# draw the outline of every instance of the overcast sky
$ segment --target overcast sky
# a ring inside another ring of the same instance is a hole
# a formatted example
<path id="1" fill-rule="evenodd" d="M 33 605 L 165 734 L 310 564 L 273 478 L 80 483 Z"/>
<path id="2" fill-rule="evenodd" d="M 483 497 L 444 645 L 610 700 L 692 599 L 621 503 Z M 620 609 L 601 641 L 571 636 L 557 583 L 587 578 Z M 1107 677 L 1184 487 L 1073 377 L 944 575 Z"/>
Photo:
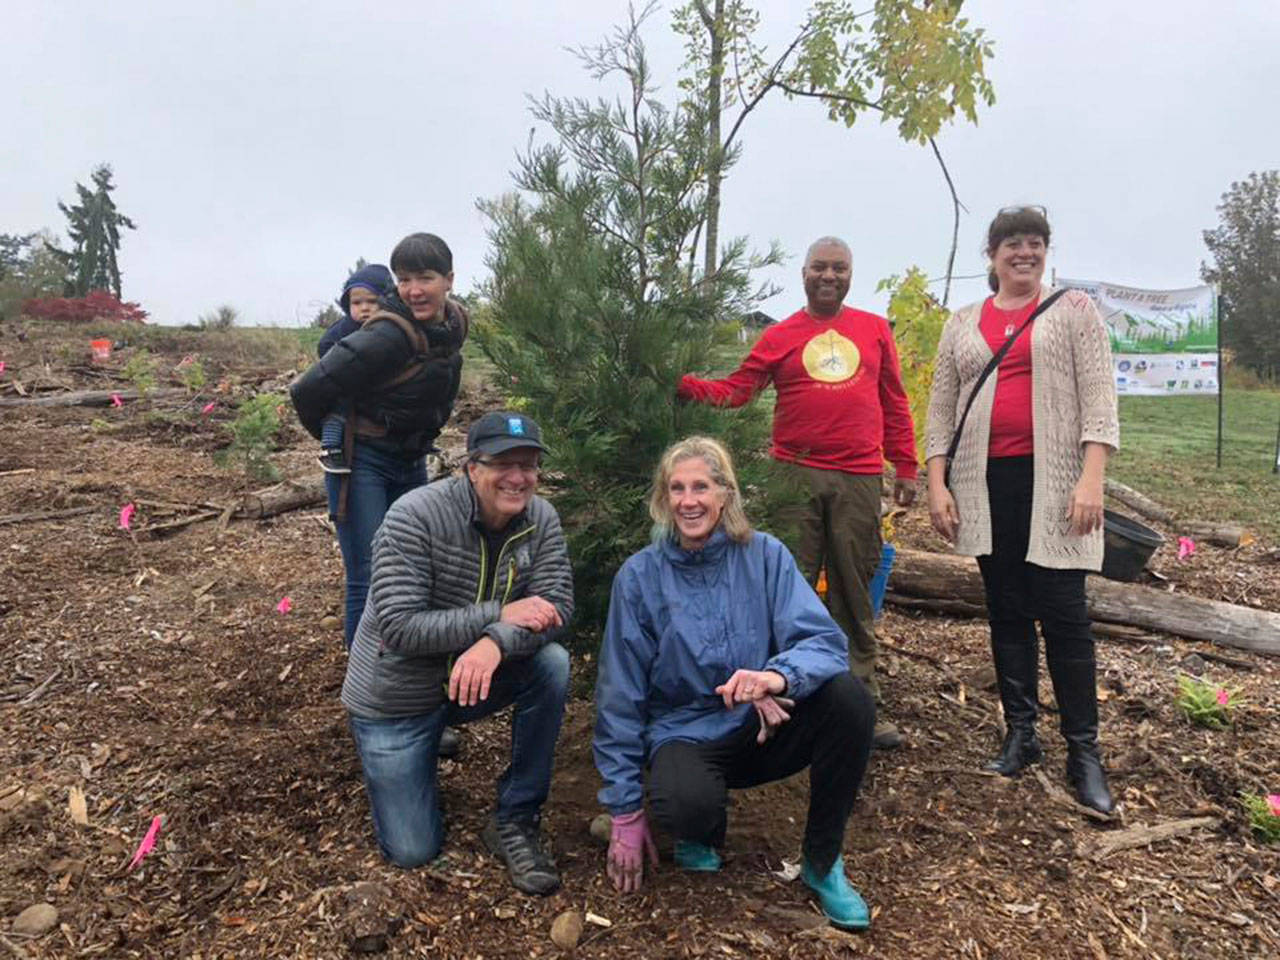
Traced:
<path id="1" fill-rule="evenodd" d="M 544 0 L 540 3 L 385 0 L 359 8 L 347 2 L 87 3 L 5 3 L 6 44 L 0 72 L 0 233 L 65 227 L 56 205 L 102 161 L 114 166 L 117 204 L 139 227 L 125 235 L 121 255 L 125 298 L 140 301 L 158 323 L 182 323 L 227 302 L 253 324 L 305 323 L 334 295 L 357 257 L 384 262 L 398 237 L 417 229 L 440 233 L 454 250 L 458 290 L 469 291 L 484 276 L 485 224 L 474 203 L 512 189 L 511 170 L 532 126 L 526 94 L 593 95 L 601 91 L 564 48 L 598 40 L 627 10 L 619 0 Z M 945 127 L 939 142 L 969 213 L 962 222 L 958 274 L 980 272 L 983 230 L 997 207 L 1022 201 L 1046 205 L 1054 228 L 1052 264 L 1065 277 L 1180 288 L 1198 282 L 1203 229 L 1214 226 L 1221 193 L 1252 171 L 1280 167 L 1280 4 L 1275 0 L 1218 0 L 1210 5 L 1151 0 L 1048 2 L 969 0 L 964 13 L 987 30 L 997 49 L 988 70 L 998 98 L 977 125 Z M 875 282 L 914 263 L 940 276 L 950 241 L 950 203 L 929 150 L 902 142 L 870 116 L 851 129 L 829 122 L 818 105 L 773 98 L 746 122 L 743 157 L 726 186 L 722 236 L 745 234 L 760 248 L 776 238 L 793 257 L 773 278 L 784 287 L 763 309 L 781 317 L 803 304 L 799 261 L 810 239 L 829 232 L 848 238 L 855 255 L 850 303 L 882 309 Z M 650 20 L 646 35 L 657 74 L 671 99 L 681 52 L 669 25 L 669 7 Z M 778 46 L 794 31 L 804 4 L 762 0 L 762 30 Z M 978 297 L 984 285 L 971 280 L 952 295 L 953 304 Z"/>

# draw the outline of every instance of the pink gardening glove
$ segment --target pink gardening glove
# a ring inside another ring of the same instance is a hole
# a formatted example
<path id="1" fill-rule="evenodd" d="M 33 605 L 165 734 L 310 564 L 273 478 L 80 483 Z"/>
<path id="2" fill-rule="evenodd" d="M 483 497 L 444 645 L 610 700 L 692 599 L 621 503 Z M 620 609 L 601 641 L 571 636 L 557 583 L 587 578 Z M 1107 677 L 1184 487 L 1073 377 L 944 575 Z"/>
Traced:
<path id="1" fill-rule="evenodd" d="M 631 813 L 613 816 L 607 862 L 607 874 L 619 891 L 628 893 L 641 889 L 644 858 L 646 851 L 655 869 L 659 860 L 643 808 Z"/>

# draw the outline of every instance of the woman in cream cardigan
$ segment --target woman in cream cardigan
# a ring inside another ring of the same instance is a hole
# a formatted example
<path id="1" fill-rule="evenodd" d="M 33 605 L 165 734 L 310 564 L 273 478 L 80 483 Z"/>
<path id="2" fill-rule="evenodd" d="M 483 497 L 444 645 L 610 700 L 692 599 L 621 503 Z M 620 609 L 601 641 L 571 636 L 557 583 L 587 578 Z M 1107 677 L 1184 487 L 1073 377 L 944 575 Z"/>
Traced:
<path id="1" fill-rule="evenodd" d="M 1038 648 L 1035 623 L 1039 621 L 1068 752 L 1067 773 L 1081 803 L 1107 813 L 1113 805 L 1097 746 L 1096 662 L 1085 596 L 1085 572 L 1100 570 L 1103 552 L 1103 487 L 1107 458 L 1118 447 L 1119 427 L 1108 334 L 1092 301 L 1082 292 L 1068 291 L 1031 322 L 978 391 L 963 427 L 946 485 L 946 455 L 962 413 L 985 365 L 1052 291 L 1041 285 L 1051 230 L 1041 207 L 1002 209 L 989 226 L 986 248 L 994 296 L 957 311 L 945 325 L 939 344 L 926 431 L 929 509 L 934 528 L 962 554 L 976 556 L 983 575 L 993 650 L 1007 732 L 1000 753 L 983 768 L 1011 777 L 1042 756 L 1035 726 L 1038 703 Z"/>

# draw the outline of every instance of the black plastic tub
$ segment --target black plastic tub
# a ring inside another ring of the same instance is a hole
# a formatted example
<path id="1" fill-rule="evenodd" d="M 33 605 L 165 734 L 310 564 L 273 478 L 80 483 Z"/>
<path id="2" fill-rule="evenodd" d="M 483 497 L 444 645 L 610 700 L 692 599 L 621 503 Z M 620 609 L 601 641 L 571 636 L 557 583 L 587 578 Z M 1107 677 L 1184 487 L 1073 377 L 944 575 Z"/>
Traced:
<path id="1" fill-rule="evenodd" d="M 1133 581 L 1138 577 L 1155 551 L 1165 541 L 1161 534 L 1134 519 L 1110 510 L 1104 510 L 1104 534 L 1105 548 L 1101 572 L 1104 577 L 1119 581 Z"/>

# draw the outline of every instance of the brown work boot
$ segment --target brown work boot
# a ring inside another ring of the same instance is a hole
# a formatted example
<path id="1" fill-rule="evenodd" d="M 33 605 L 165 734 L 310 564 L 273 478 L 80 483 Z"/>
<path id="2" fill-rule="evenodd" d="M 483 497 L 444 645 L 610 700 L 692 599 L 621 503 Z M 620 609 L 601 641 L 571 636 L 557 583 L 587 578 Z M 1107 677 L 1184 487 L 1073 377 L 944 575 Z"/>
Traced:
<path id="1" fill-rule="evenodd" d="M 903 742 L 902 736 L 896 725 L 889 721 L 877 720 L 874 727 L 873 738 L 873 748 L 880 750 L 891 750 L 899 748 Z"/>

